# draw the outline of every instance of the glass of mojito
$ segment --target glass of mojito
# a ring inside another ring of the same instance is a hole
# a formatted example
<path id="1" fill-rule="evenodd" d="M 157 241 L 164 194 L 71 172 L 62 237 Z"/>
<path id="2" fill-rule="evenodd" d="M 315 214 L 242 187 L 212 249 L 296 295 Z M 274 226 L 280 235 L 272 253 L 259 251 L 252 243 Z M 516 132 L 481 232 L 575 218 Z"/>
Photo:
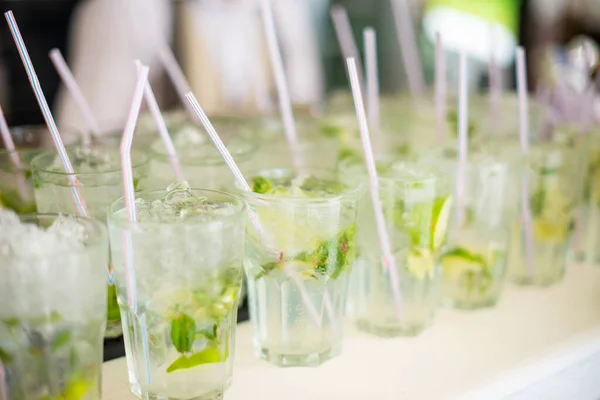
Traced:
<path id="1" fill-rule="evenodd" d="M 241 200 L 229 194 L 214 191 L 190 189 L 186 182 L 177 182 L 166 189 L 137 193 L 135 203 L 137 219 L 134 225 L 130 224 L 123 199 L 118 200 L 110 205 L 108 219 L 112 258 L 115 271 L 119 305 L 121 309 L 128 370 L 132 392 L 144 398 L 157 399 L 221 399 L 232 378 L 237 308 L 241 284 L 246 220 L 245 206 Z M 127 290 L 130 284 L 135 286 L 134 294 Z"/>
<path id="2" fill-rule="evenodd" d="M 509 274 L 511 279 L 518 284 L 530 284 L 544 286 L 558 282 L 563 278 L 573 228 L 575 211 L 580 198 L 579 157 L 580 152 L 576 149 L 562 144 L 548 142 L 532 144 L 526 163 L 528 188 L 526 194 L 530 210 L 531 232 L 527 232 L 522 217 L 516 222 L 512 233 L 509 260 Z"/>
<path id="3" fill-rule="evenodd" d="M 361 330 L 383 337 L 406 336 L 417 335 L 428 326 L 432 319 L 438 302 L 441 271 L 439 260 L 440 253 L 444 248 L 449 217 L 452 207 L 449 178 L 432 168 L 417 164 L 399 162 L 384 158 L 377 161 L 379 193 L 392 249 L 400 282 L 400 291 L 402 295 L 402 319 L 400 319 L 395 301 L 389 272 L 383 268 L 381 250 L 370 195 L 365 193 L 360 206 L 357 229 L 357 257 L 352 277 L 352 305 L 351 316 Z M 339 173 L 346 179 L 368 181 L 364 163 L 343 162 Z"/>
<path id="4" fill-rule="evenodd" d="M 461 200 L 455 202 L 455 209 L 452 216 L 447 247 L 440 257 L 443 270 L 442 293 L 442 304 L 461 309 L 473 309 L 494 306 L 500 296 L 505 278 L 511 222 L 514 220 L 518 198 L 515 188 L 521 177 L 519 167 L 490 154 L 476 153 L 470 157 L 465 170 L 465 189 Z"/>
<path id="5" fill-rule="evenodd" d="M 13 152 L 5 149 L 0 149 L 0 208 L 6 208 L 11 209 L 20 214 L 36 212 L 35 198 L 33 192 L 32 173 L 29 165 L 32 159 L 44 149 L 49 143 L 50 134 L 45 126 L 19 126 L 10 128 L 10 132 L 17 151 Z M 16 166 L 13 161 L 16 154 L 20 160 L 21 166 Z"/>
<path id="6" fill-rule="evenodd" d="M 253 214 L 248 229 L 244 264 L 247 278 L 250 314 L 254 330 L 255 355 L 279 366 L 316 366 L 339 354 L 341 350 L 342 324 L 350 273 L 355 255 L 356 216 L 360 187 L 341 184 L 333 171 L 307 171 L 297 174 L 285 169 L 262 171 L 248 179 L 253 192 L 241 192 Z"/>
<path id="7" fill-rule="evenodd" d="M 40 154 L 32 160 L 33 180 L 34 190 L 38 211 L 45 213 L 63 213 L 77 215 L 79 212 L 73 198 L 72 188 L 77 187 L 86 205 L 89 216 L 106 222 L 106 210 L 110 202 L 122 196 L 123 189 L 119 148 L 97 146 L 89 148 L 78 147 L 66 148 L 75 172 L 71 174 L 66 173 L 58 155 L 53 151 L 47 151 Z M 121 335 L 121 326 L 118 305 L 116 299 L 116 291 L 113 283 L 109 281 L 108 288 L 108 310 L 106 338 L 117 337 Z M 148 176 L 148 158 L 142 153 L 133 149 L 132 157 L 134 176 L 134 185 L 138 191 Z M 107 263 L 109 272 L 112 267 Z M 78 182 L 73 184 L 73 177 Z"/>
<path id="8" fill-rule="evenodd" d="M 26 214 L 19 216 L 9 210 L 0 210 L 0 294 L 0 398 L 4 400 L 41 400 L 54 399 L 101 400 L 101 376 L 103 353 L 103 335 L 106 318 L 106 267 L 108 251 L 108 241 L 104 225 L 94 220 L 48 214 Z"/>
<path id="9" fill-rule="evenodd" d="M 192 187 L 198 187 L 210 189 L 230 191 L 236 187 L 230 172 L 217 149 L 216 149 L 202 126 L 189 122 L 171 131 L 172 139 L 180 161 L 183 175 Z M 253 137 L 253 131 L 247 126 L 222 120 L 216 127 L 223 141 L 242 170 L 247 172 L 250 168 L 250 164 L 258 146 L 257 142 Z M 155 187 L 166 187 L 173 179 L 173 173 L 162 139 L 156 138 L 150 149 L 150 171 Z"/>

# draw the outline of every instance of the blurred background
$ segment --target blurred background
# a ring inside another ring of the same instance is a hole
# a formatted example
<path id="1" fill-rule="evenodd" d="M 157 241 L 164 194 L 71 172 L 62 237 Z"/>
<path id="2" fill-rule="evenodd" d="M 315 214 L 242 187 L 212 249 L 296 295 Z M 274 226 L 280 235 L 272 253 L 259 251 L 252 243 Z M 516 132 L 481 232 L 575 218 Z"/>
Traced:
<path id="1" fill-rule="evenodd" d="M 209 114 L 266 113 L 275 109 L 275 96 L 257 0 L 1 0 L 2 12 L 12 9 L 17 20 L 46 95 L 60 124 L 84 130 L 84 123 L 71 99 L 61 89 L 58 76 L 48 57 L 48 51 L 56 47 L 62 51 L 103 129 L 123 126 L 136 72 L 131 61 L 137 57 L 151 67 L 151 77 L 161 105 L 166 109 L 179 104 L 174 89 L 165 75 L 152 44 L 160 34 L 169 40 L 197 96 Z M 470 90 L 486 89 L 488 79 L 488 61 L 492 53 L 502 69 L 502 85 L 508 89 L 514 85 L 514 51 L 517 44 L 524 45 L 528 53 L 529 90 L 534 91 L 544 84 L 544 60 L 575 37 L 585 35 L 595 40 L 600 33 L 600 0 L 409 0 L 424 76 L 430 84 L 433 78 L 433 35 L 437 30 L 442 34 L 448 53 L 448 78 L 451 85 L 456 81 L 456 52 L 465 51 L 470 59 Z M 330 17 L 331 5 L 340 4 L 346 7 L 358 46 L 362 49 L 362 29 L 371 25 L 377 30 L 381 89 L 384 94 L 408 90 L 390 0 L 272 0 L 293 103 L 299 106 L 321 105 L 328 94 L 348 86 L 344 63 Z M 0 25 L 0 101 L 5 111 L 9 125 L 39 124 L 43 121 L 7 25 Z"/>

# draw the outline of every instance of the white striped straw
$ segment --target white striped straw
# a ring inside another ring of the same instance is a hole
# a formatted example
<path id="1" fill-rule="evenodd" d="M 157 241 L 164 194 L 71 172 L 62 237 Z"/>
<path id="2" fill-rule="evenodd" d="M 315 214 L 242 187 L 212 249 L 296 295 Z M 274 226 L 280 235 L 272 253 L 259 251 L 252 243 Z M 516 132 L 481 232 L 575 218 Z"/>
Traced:
<path id="1" fill-rule="evenodd" d="M 184 179 L 179 159 L 177 153 L 167 126 L 162 114 L 156 98 L 149 81 L 147 81 L 144 90 L 145 99 L 157 127 L 158 132 L 165 147 L 168 158 L 176 178 L 179 181 L 183 181 Z M 135 63 L 138 70 L 138 74 L 143 67 L 140 61 L 138 59 Z"/>
<path id="2" fill-rule="evenodd" d="M 499 105 L 501 93 L 501 73 L 496 61 L 495 52 L 495 47 L 496 43 L 495 38 L 495 28 L 494 24 L 490 24 L 489 32 L 490 46 L 490 55 L 488 67 L 489 92 L 490 100 L 490 111 L 492 123 L 492 126 L 495 127 L 499 121 Z"/>
<path id="3" fill-rule="evenodd" d="M 361 90 L 364 90 L 364 74 L 360 54 L 355 40 L 347 11 L 345 7 L 339 4 L 332 6 L 330 14 L 339 44 L 343 59 L 354 58 L 357 62 L 357 68 Z"/>
<path id="4" fill-rule="evenodd" d="M 160 60 L 173 84 L 182 103 L 192 117 L 195 116 L 193 112 L 185 98 L 185 95 L 192 91 L 191 86 L 184 73 L 173 52 L 164 39 L 160 39 L 158 42 L 158 52 Z"/>
<path id="5" fill-rule="evenodd" d="M 364 29 L 363 33 L 364 37 L 365 55 L 365 59 L 367 75 L 367 107 L 368 119 L 371 130 L 375 133 L 377 139 L 381 139 L 380 128 L 380 109 L 379 86 L 377 55 L 377 42 L 376 33 L 374 29 L 370 27 Z M 374 140 L 375 144 L 381 145 L 380 140 Z"/>
<path id="6" fill-rule="evenodd" d="M 446 70 L 446 60 L 445 49 L 439 32 L 435 32 L 435 39 L 435 105 L 437 125 L 438 135 L 438 139 L 440 143 L 444 143 L 447 138 L 447 127 L 446 123 L 447 105 L 446 101 L 447 93 Z"/>
<path id="7" fill-rule="evenodd" d="M 287 140 L 291 150 L 294 169 L 297 173 L 302 167 L 303 162 L 300 151 L 300 147 L 292 108 L 292 104 L 288 88 L 287 80 L 276 34 L 275 24 L 271 7 L 270 0 L 261 0 L 261 4 L 262 18 L 266 36 L 268 51 L 278 93 L 279 106 L 284 125 Z"/>
<path id="8" fill-rule="evenodd" d="M 526 63 L 525 50 L 520 45 L 516 51 L 517 86 L 519 107 L 519 131 L 521 151 L 526 157 L 529 153 L 529 132 L 528 109 L 528 89 L 526 71 Z M 529 198 L 529 188 L 527 176 L 527 171 L 525 171 L 522 178 L 521 215 L 524 229 L 525 249 L 527 269 L 530 278 L 534 273 L 534 265 L 532 219 Z"/>
<path id="9" fill-rule="evenodd" d="M 11 134 L 2 109 L 0 104 L 0 134 L 2 138 L 4 145 L 10 156 L 12 162 L 17 169 L 19 169 L 23 167 L 20 157 L 17 151 Z"/>
<path id="10" fill-rule="evenodd" d="M 466 190 L 466 182 L 468 151 L 468 76 L 467 78 L 468 68 L 467 61 L 465 53 L 461 51 L 459 61 L 459 71 L 458 124 L 458 153 L 456 183 L 456 192 L 457 206 L 456 211 L 457 225 L 460 230 L 465 220 L 465 209 L 464 205 Z"/>
<path id="11" fill-rule="evenodd" d="M 421 62 L 416 41 L 414 34 L 414 25 L 409 5 L 406 0 L 391 0 L 392 10 L 401 51 L 405 71 L 407 75 L 409 87 L 411 94 L 419 97 L 423 95 L 425 88 L 425 84 L 423 75 Z"/>
<path id="12" fill-rule="evenodd" d="M 387 229 L 384 215 L 379 195 L 379 189 L 377 172 L 369 134 L 369 128 L 365 111 L 363 101 L 355 60 L 351 58 L 346 59 L 350 82 L 357 116 L 360 129 L 362 145 L 369 177 L 370 192 L 382 255 L 382 264 L 387 271 L 390 277 L 390 283 L 397 310 L 399 322 L 403 321 L 403 310 L 400 283 L 395 258 L 393 254 Z"/>
<path id="13" fill-rule="evenodd" d="M 47 102 L 25 45 L 17 24 L 14 18 L 12 11 L 9 11 L 4 14 L 7 21 L 27 74 L 41 110 L 47 126 L 51 134 L 61 160 L 72 184 L 71 190 L 74 200 L 81 215 L 87 216 L 87 210 L 84 201 L 77 188 L 78 182 L 72 166 Z"/>
<path id="14" fill-rule="evenodd" d="M 92 110 L 75 79 L 64 58 L 60 50 L 55 48 L 50 51 L 49 56 L 63 83 L 68 90 L 78 106 L 83 116 L 92 135 L 99 136 L 101 132 L 99 125 L 93 114 Z M 88 132 L 85 132 L 83 138 L 85 145 L 89 145 L 90 139 Z"/>
<path id="15" fill-rule="evenodd" d="M 203 110 L 192 93 L 188 93 L 186 97 L 195 113 L 198 119 L 203 125 L 209 136 L 220 153 L 237 181 L 244 191 L 252 192 L 251 188 L 244 177 L 236 163 Z M 322 325 L 320 315 L 312 303 L 311 299 L 301 279 L 297 279 L 290 269 L 284 267 L 284 270 L 296 283 L 304 303 L 308 311 L 311 315 L 319 329 Z M 257 216 L 248 206 L 247 208 L 249 218 L 254 228 L 260 236 L 265 242 L 270 243 L 269 239 L 261 226 Z M 324 301 L 332 329 L 337 330 L 330 299 L 326 291 L 324 297 Z M 278 258 L 281 256 L 281 252 L 275 249 L 269 243 L 269 246 L 275 253 Z"/>
<path id="16" fill-rule="evenodd" d="M 135 195 L 133 181 L 133 172 L 131 156 L 131 150 L 135 129 L 143 98 L 144 90 L 148 78 L 149 68 L 144 66 L 139 70 L 132 101 L 123 135 L 121 141 L 120 152 L 124 193 L 124 202 L 131 224 L 132 229 L 136 221 Z M 128 301 L 129 305 L 134 313 L 137 311 L 137 303 L 135 281 L 135 276 L 133 264 L 133 253 L 130 230 L 126 230 L 124 247 L 125 253 L 125 264 Z"/>
<path id="17" fill-rule="evenodd" d="M 4 365 L 1 359 L 0 362 L 0 398 L 4 399 L 8 399 L 8 379 L 5 366 Z"/>

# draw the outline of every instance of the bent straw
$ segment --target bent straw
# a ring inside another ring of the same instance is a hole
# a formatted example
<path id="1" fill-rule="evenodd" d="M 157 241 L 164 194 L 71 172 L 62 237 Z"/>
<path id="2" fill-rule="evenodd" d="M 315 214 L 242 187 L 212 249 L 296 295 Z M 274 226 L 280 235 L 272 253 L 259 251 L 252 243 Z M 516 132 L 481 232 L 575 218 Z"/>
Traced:
<path id="1" fill-rule="evenodd" d="M 131 150 L 133 138 L 143 98 L 144 89 L 148 79 L 149 68 L 145 66 L 139 69 L 132 101 L 122 138 L 120 148 L 123 187 L 124 191 L 124 204 L 129 216 L 130 225 L 129 229 L 124 230 L 123 235 L 125 266 L 126 288 L 128 299 L 128 303 L 133 313 L 137 314 L 138 308 L 133 257 L 133 249 L 131 233 L 131 229 L 135 227 L 136 217 L 135 195 L 133 181 L 133 173 L 131 155 Z M 146 377 L 148 384 L 151 381 L 150 372 L 147 330 L 145 324 L 145 313 L 139 316 L 142 339 L 142 345 L 146 370 Z"/>
<path id="2" fill-rule="evenodd" d="M 292 158 L 294 169 L 297 173 L 302 168 L 303 162 L 301 157 L 300 148 L 292 107 L 292 104 L 288 89 L 287 80 L 275 30 L 275 24 L 271 8 L 270 0 L 261 0 L 261 7 L 262 17 L 267 43 L 268 51 L 277 89 L 280 111 L 283 121 L 285 130 L 286 138 L 292 154 Z"/>
<path id="3" fill-rule="evenodd" d="M 459 104 L 458 111 L 458 153 L 456 183 L 456 197 L 457 201 L 456 216 L 458 228 L 461 229 L 465 220 L 465 207 L 464 207 L 466 188 L 466 173 L 468 154 L 468 92 L 467 61 L 465 53 L 461 51 L 459 61 L 459 95 L 458 100 Z"/>
<path id="4" fill-rule="evenodd" d="M 526 71 L 526 67 L 525 50 L 520 45 L 516 51 L 517 86 L 519 107 L 519 133 L 521 150 L 524 156 L 527 156 L 529 152 L 529 136 L 528 132 L 529 128 L 528 113 L 528 93 Z M 525 249 L 527 269 L 529 276 L 532 277 L 535 271 L 534 261 L 533 246 L 532 218 L 529 200 L 529 188 L 527 171 L 525 171 L 522 177 L 521 188 L 521 216 L 524 228 Z"/>
<path id="5" fill-rule="evenodd" d="M 90 106 L 82 92 L 66 62 L 60 50 L 55 48 L 50 51 L 49 56 L 63 83 L 77 104 L 82 114 L 91 133 L 95 136 L 99 136 L 101 132 L 99 125 L 93 114 Z M 85 132 L 83 137 L 84 145 L 89 145 L 90 139 L 88 132 Z"/>
<path id="6" fill-rule="evenodd" d="M 410 92 L 414 96 L 421 97 L 425 89 L 425 84 L 422 69 L 421 61 L 418 53 L 418 49 L 414 34 L 414 26 L 410 9 L 407 0 L 391 0 L 392 10 L 403 62 L 405 71 L 407 75 Z"/>
<path id="7" fill-rule="evenodd" d="M 368 121 L 371 129 L 375 134 L 376 138 L 375 143 L 377 148 L 381 147 L 380 116 L 379 82 L 377 60 L 377 48 L 376 33 L 374 29 L 369 27 L 363 30 L 365 46 L 365 53 L 367 77 L 367 105 Z"/>
<path id="8" fill-rule="evenodd" d="M 244 191 L 248 192 L 252 192 L 250 187 L 245 178 L 208 118 L 192 93 L 188 93 L 186 97 L 195 113 L 198 119 L 203 125 L 209 136 L 218 150 L 237 181 Z M 307 310 L 314 320 L 315 324 L 320 328 L 322 326 L 321 317 L 314 306 L 306 289 L 302 281 L 295 275 L 291 269 L 284 268 L 285 272 L 295 281 Z M 247 210 L 250 220 L 254 228 L 263 239 L 268 243 L 270 242 L 255 213 L 248 206 Z M 325 292 L 324 299 L 325 306 L 331 324 L 332 330 L 337 331 L 332 305 L 327 292 Z M 270 244 L 269 246 L 275 253 L 278 259 L 282 255 L 281 252 L 273 248 Z"/>
<path id="9" fill-rule="evenodd" d="M 72 184 L 71 189 L 72 194 L 77 207 L 81 215 L 86 216 L 88 215 L 84 200 L 81 196 L 77 187 L 78 181 L 76 177 L 71 163 L 65 148 L 59 132 L 43 92 L 31 60 L 12 11 L 9 11 L 4 14 L 9 26 L 12 35 L 23 63 L 31 85 L 41 110 L 47 126 L 51 134 L 58 153 L 60 158 Z"/>
<path id="10" fill-rule="evenodd" d="M 349 74 L 351 87 L 357 116 L 360 129 L 362 145 L 365 157 L 366 166 L 368 171 L 370 192 L 372 203 L 381 249 L 383 255 L 382 262 L 390 277 L 390 283 L 396 306 L 398 315 L 398 319 L 401 323 L 403 319 L 403 310 L 401 290 L 395 258 L 392 251 L 379 194 L 378 179 L 376 167 L 369 134 L 369 130 L 361 92 L 355 60 L 349 57 L 346 61 Z"/>
<path id="11" fill-rule="evenodd" d="M 184 73 L 173 52 L 167 43 L 163 39 L 158 41 L 158 54 L 161 62 L 173 84 L 182 103 L 191 116 L 195 116 L 193 112 L 185 98 L 185 95 L 192 91 L 191 86 Z"/>
<path id="12" fill-rule="evenodd" d="M 439 32 L 435 32 L 435 37 L 435 105 L 438 136 L 439 143 L 444 143 L 447 138 L 447 126 L 446 122 L 447 106 L 446 101 L 447 93 L 446 70 L 446 58 L 444 46 Z"/>
<path id="13" fill-rule="evenodd" d="M 361 90 L 364 90 L 364 74 L 361 59 L 356 42 L 354 38 L 352 29 L 347 11 L 345 7 L 341 5 L 334 5 L 331 9 L 330 14 L 339 44 L 343 59 L 354 58 L 357 62 L 357 66 Z"/>
<path id="14" fill-rule="evenodd" d="M 184 180 L 178 156 L 170 134 L 153 91 L 149 82 L 147 81 L 144 88 L 144 97 L 157 127 L 158 132 L 165 147 L 168 158 L 176 178 L 179 182 Z M 135 63 L 139 73 L 143 67 L 140 61 L 138 59 Z"/>

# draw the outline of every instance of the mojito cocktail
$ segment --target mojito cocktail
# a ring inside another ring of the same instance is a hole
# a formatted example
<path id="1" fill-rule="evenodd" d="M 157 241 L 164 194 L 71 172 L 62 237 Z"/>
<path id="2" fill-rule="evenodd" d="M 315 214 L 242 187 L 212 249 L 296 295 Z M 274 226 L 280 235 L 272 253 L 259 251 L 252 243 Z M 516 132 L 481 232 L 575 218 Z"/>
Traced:
<path id="1" fill-rule="evenodd" d="M 260 225 L 260 231 L 255 222 L 249 221 L 244 265 L 247 277 L 250 314 L 254 330 L 254 343 L 257 356 L 280 366 L 315 366 L 339 354 L 341 350 L 342 324 L 349 278 L 355 254 L 356 213 L 360 190 L 339 183 L 333 172 L 322 171 L 296 175 L 287 169 L 264 171 L 248 179 L 253 191 L 241 193 Z"/>
<path id="2" fill-rule="evenodd" d="M 575 210 L 579 200 L 581 187 L 578 173 L 580 160 L 576 149 L 555 143 L 540 143 L 532 146 L 527 162 L 528 186 L 527 192 L 531 222 L 530 232 L 526 229 L 527 225 L 521 217 L 513 228 L 509 261 L 509 273 L 512 280 L 520 284 L 549 285 L 560 281 L 563 277 L 573 229 Z"/>
<path id="3" fill-rule="evenodd" d="M 370 195 L 365 193 L 361 202 L 357 230 L 357 259 L 352 278 L 352 305 L 351 316 L 362 330 L 383 337 L 416 335 L 428 326 L 432 319 L 438 302 L 441 273 L 439 257 L 446 240 L 448 221 L 452 206 L 452 199 L 450 195 L 449 179 L 434 169 L 419 165 L 380 159 L 377 163 L 379 178 L 379 192 L 391 245 L 400 282 L 400 291 L 402 295 L 402 319 L 400 320 L 389 272 L 382 265 L 382 255 Z M 360 179 L 367 185 L 367 176 L 363 163 L 342 163 L 340 174 L 346 179 L 353 180 Z"/>
<path id="4" fill-rule="evenodd" d="M 511 223 L 514 219 L 518 197 L 514 190 L 520 178 L 520 169 L 489 154 L 479 153 L 472 156 L 467 164 L 465 174 L 465 187 L 462 200 L 457 198 L 449 232 L 448 246 L 441 256 L 441 262 L 443 269 L 442 302 L 452 307 L 464 309 L 473 309 L 495 305 L 500 295 L 505 276 Z"/>
<path id="5" fill-rule="evenodd" d="M 74 201 L 71 189 L 77 187 L 86 204 L 88 212 L 90 216 L 102 221 L 106 221 L 106 210 L 110 202 L 122 196 L 122 178 L 119 152 L 118 148 L 112 148 L 96 146 L 91 148 L 76 147 L 68 148 L 67 151 L 74 169 L 75 174 L 67 174 L 58 156 L 55 151 L 43 152 L 34 159 L 31 164 L 34 176 L 34 192 L 39 212 L 50 213 L 63 213 L 77 215 L 79 212 Z M 106 337 L 116 337 L 121 335 L 121 326 L 115 290 L 109 280 L 108 297 L 108 319 L 106 333 Z M 134 177 L 134 186 L 139 190 L 148 175 L 148 164 L 146 156 L 139 152 L 134 150 L 132 154 Z M 109 271 L 113 268 L 107 263 Z M 74 178 L 78 183 L 72 183 Z"/>
<path id="6" fill-rule="evenodd" d="M 0 242 L 2 246 L 0 257 L 0 271 L 3 277 L 0 281 L 0 398 L 4 400 L 46 400 L 50 399 L 89 400 L 101 400 L 101 373 L 103 354 L 103 336 L 106 320 L 106 267 L 108 251 L 108 239 L 103 224 L 88 219 L 45 214 L 30 214 L 19 217 L 11 211 L 0 209 Z"/>
<path id="7" fill-rule="evenodd" d="M 123 321 L 123 331 L 131 390 L 143 398 L 168 400 L 173 399 L 221 399 L 226 388 L 231 384 L 234 352 L 237 305 L 241 286 L 246 216 L 244 203 L 235 197 L 221 192 L 191 189 L 185 182 L 171 185 L 167 190 L 143 192 L 136 194 L 137 223 L 131 225 L 122 199 L 112 203 L 108 216 L 112 258 L 116 277 L 117 294 Z"/>

